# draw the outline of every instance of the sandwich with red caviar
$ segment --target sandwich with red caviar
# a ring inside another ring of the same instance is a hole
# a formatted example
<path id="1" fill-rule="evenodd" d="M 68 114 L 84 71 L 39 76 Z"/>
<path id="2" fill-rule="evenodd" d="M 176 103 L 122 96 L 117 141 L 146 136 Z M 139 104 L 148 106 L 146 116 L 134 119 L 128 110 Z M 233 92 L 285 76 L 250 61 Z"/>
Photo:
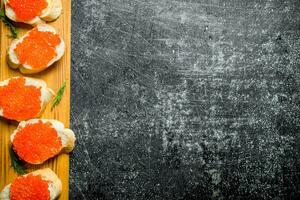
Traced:
<path id="1" fill-rule="evenodd" d="M 61 181 L 53 171 L 48 168 L 44 168 L 46 169 L 37 170 L 31 173 L 15 178 L 12 183 L 4 187 L 0 194 L 0 199 L 3 200 L 55 200 L 60 194 L 62 190 L 62 185 Z"/>
<path id="2" fill-rule="evenodd" d="M 7 17 L 13 21 L 18 22 L 26 23 L 34 26 L 38 24 L 42 23 L 46 21 L 51 21 L 55 20 L 61 15 L 62 11 L 62 4 L 61 0 L 4 0 L 5 9 L 5 13 Z"/>
<path id="3" fill-rule="evenodd" d="M 12 120 L 19 121 L 31 119 L 39 117 L 42 113 L 47 105 L 51 100 L 53 98 L 54 94 L 53 90 L 47 87 L 46 83 L 42 80 L 25 77 L 13 77 L 13 78 L 0 82 L 0 116 L 7 119 Z"/>
<path id="4" fill-rule="evenodd" d="M 14 132 L 11 136 L 11 141 L 13 149 L 20 159 L 28 163 L 33 164 L 40 164 L 53 157 L 61 153 L 67 153 L 71 152 L 74 148 L 76 139 L 73 131 L 64 127 L 64 124 L 56 120 L 40 119 L 33 119 L 28 121 L 22 121 Z"/>
<path id="5" fill-rule="evenodd" d="M 34 28 L 28 32 L 22 37 L 19 39 L 14 39 L 8 49 L 8 63 L 11 68 L 15 69 L 19 69 L 21 73 L 26 74 L 31 74 L 40 72 L 46 69 L 61 58 L 65 51 L 65 44 L 63 39 L 56 31 L 51 25 L 41 24 Z"/>

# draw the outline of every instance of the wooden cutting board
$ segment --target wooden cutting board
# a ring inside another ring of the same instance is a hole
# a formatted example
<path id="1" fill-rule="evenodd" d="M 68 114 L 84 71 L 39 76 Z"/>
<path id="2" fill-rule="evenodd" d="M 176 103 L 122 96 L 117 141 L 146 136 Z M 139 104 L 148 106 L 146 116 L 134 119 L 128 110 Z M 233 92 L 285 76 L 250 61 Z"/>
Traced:
<path id="1" fill-rule="evenodd" d="M 45 71 L 35 75 L 30 75 L 30 77 L 39 78 L 47 82 L 48 86 L 57 92 L 65 79 L 67 82 L 67 86 L 61 102 L 52 112 L 51 110 L 49 104 L 41 118 L 55 119 L 62 121 L 66 127 L 69 127 L 70 113 L 70 69 L 71 65 L 70 61 L 71 49 L 71 0 L 62 0 L 63 8 L 63 12 L 59 19 L 48 24 L 54 26 L 64 39 L 66 46 L 66 51 L 62 59 Z M 9 154 L 10 136 L 13 131 L 17 126 L 17 122 L 8 122 L 1 119 L 0 124 L 0 190 L 4 189 L 4 186 L 13 181 L 13 180 L 17 175 L 11 166 L 11 162 Z M 48 161 L 44 164 L 37 166 L 28 166 L 28 172 L 41 168 L 50 167 L 59 177 L 62 181 L 63 187 L 62 193 L 59 199 L 64 200 L 68 199 L 69 175 L 69 155 L 63 154 L 55 158 Z M 1 38 L 0 48 L 1 50 L 0 81 L 7 79 L 14 76 L 23 76 L 17 70 L 13 70 L 8 67 L 6 59 L 6 51 L 12 39 L 6 36 L 11 34 L 10 33 L 6 26 L 1 22 L 0 28 Z M 31 26 L 17 24 L 19 32 L 19 37 L 32 28 Z M 1 4 L 3 7 L 3 0 L 1 0 Z"/>

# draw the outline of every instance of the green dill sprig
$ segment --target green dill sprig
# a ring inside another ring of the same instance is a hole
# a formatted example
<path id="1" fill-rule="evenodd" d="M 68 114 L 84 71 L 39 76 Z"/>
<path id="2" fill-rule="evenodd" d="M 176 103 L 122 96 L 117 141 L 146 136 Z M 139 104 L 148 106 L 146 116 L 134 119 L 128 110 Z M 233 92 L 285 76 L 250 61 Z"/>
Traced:
<path id="1" fill-rule="evenodd" d="M 4 10 L 2 9 L 4 8 L 1 8 L 0 13 L 0 17 L 4 24 L 9 27 L 11 34 L 9 37 L 16 38 L 18 37 L 18 32 L 17 28 L 13 25 L 5 14 Z"/>
<path id="2" fill-rule="evenodd" d="M 24 164 L 18 157 L 12 148 L 12 145 L 9 149 L 9 151 L 11 159 L 11 164 L 12 166 L 19 175 L 23 175 L 27 173 L 25 169 L 23 168 Z"/>
<path id="3" fill-rule="evenodd" d="M 64 81 L 64 82 L 57 93 L 57 94 L 55 98 L 52 103 L 51 108 L 52 111 L 54 107 L 59 104 L 61 100 L 66 87 L 66 81 Z"/>

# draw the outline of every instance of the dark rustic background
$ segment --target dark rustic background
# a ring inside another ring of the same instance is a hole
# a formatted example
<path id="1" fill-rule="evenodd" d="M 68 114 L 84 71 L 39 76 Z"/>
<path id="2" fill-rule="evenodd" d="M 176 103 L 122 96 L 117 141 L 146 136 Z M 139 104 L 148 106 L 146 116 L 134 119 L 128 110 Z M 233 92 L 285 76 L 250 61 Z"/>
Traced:
<path id="1" fill-rule="evenodd" d="M 72 0 L 72 110 L 71 117 L 72 127 L 77 135 L 77 146 L 71 158 L 70 199 L 123 199 L 144 200 L 153 199 L 264 199 L 300 199 L 300 15 L 300 0 Z"/>

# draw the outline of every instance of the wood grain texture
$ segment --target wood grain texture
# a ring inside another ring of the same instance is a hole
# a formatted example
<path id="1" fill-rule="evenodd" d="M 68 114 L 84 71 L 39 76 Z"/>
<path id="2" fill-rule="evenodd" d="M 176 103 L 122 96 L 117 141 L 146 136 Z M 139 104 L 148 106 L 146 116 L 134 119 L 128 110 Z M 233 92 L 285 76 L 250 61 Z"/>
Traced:
<path id="1" fill-rule="evenodd" d="M 59 19 L 54 22 L 48 23 L 56 28 L 58 32 L 62 35 L 66 44 L 66 52 L 62 59 L 42 73 L 30 76 L 30 77 L 39 78 L 47 82 L 48 86 L 57 92 L 65 79 L 67 82 L 67 86 L 62 100 L 58 106 L 52 111 L 51 110 L 49 104 L 42 116 L 42 118 L 56 119 L 62 121 L 66 127 L 69 127 L 70 110 L 70 75 L 71 35 L 71 0 L 62 0 L 63 6 L 63 12 Z M 18 123 L 0 120 L 0 175 L 0 190 L 2 190 L 4 186 L 11 182 L 17 175 L 11 165 L 10 157 L 9 155 L 10 135 L 16 127 Z M 69 175 L 69 155 L 63 154 L 55 158 L 50 160 L 43 164 L 38 166 L 28 166 L 28 171 L 32 171 L 40 168 L 49 167 L 56 172 L 56 173 L 62 181 L 63 187 L 62 193 L 59 199 L 62 200 L 68 199 Z M 10 37 L 7 37 L 10 33 L 6 26 L 1 22 L 1 55 L 0 78 L 1 81 L 14 76 L 21 76 L 18 70 L 13 70 L 8 67 L 6 57 L 8 47 L 11 41 Z M 26 25 L 18 24 L 20 34 L 19 37 L 32 28 L 32 27 Z M 3 0 L 1 2 L 3 6 Z"/>

